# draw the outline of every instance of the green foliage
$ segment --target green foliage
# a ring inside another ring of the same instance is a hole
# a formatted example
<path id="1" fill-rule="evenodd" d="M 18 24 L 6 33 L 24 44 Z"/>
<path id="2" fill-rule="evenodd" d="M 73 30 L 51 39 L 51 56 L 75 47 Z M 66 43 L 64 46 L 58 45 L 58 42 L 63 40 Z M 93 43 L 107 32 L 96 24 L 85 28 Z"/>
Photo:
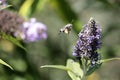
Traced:
<path id="1" fill-rule="evenodd" d="M 34 1 L 35 0 L 25 0 L 25 1 L 20 8 L 19 13 L 21 15 L 25 17 L 25 18 L 29 18 L 31 14 L 31 7 Z"/>
<path id="2" fill-rule="evenodd" d="M 30 19 L 30 17 L 34 12 L 39 10 L 39 11 L 43 9 L 45 4 L 48 0 L 25 0 L 21 7 L 20 6 L 19 14 L 23 16 L 28 19 L 29 17 Z"/>
<path id="3" fill-rule="evenodd" d="M 100 68 L 100 67 L 102 63 L 98 64 L 93 65 L 95 66 L 90 66 L 86 73 L 87 76 L 91 74 L 96 70 L 99 68 Z"/>
<path id="4" fill-rule="evenodd" d="M 25 47 L 15 38 L 11 36 L 4 33 L 0 33 L 1 38 L 7 40 L 11 42 L 17 46 L 25 50 L 26 51 L 27 51 Z"/>
<path id="5" fill-rule="evenodd" d="M 67 68 L 68 68 L 72 71 L 67 71 L 69 76 L 73 79 L 71 80 L 81 80 L 81 79 L 83 75 L 83 71 L 80 67 L 80 64 L 76 62 L 75 63 L 72 59 L 68 59 L 67 62 L 67 66 L 66 64 Z"/>
<path id="6" fill-rule="evenodd" d="M 87 76 L 91 74 L 97 69 L 99 69 L 102 64 L 103 63 L 114 60 L 120 60 L 120 58 L 111 58 L 109 59 L 105 59 L 101 60 L 99 64 L 95 64 L 92 68 L 92 65 L 88 70 L 86 76 L 87 74 Z"/>
<path id="7" fill-rule="evenodd" d="M 105 59 L 101 60 L 102 63 L 114 60 L 120 60 L 120 58 L 108 58 L 110 59 Z"/>
<path id="8" fill-rule="evenodd" d="M 4 65 L 8 67 L 12 70 L 14 69 L 8 64 L 1 59 L 0 60 L 0 64 Z"/>
<path id="9" fill-rule="evenodd" d="M 62 38 L 56 34 L 57 30 L 58 29 L 66 23 L 70 23 L 73 19 L 73 32 L 78 33 L 80 32 L 81 26 L 88 17 L 92 16 L 96 18 L 101 24 L 103 29 L 103 33 L 102 40 L 104 44 L 102 45 L 101 54 L 102 54 L 104 58 L 108 58 L 112 57 L 119 56 L 120 48 L 119 43 L 120 45 L 120 33 L 120 29 L 119 25 L 120 21 L 119 19 L 120 15 L 119 14 L 120 4 L 119 0 L 12 0 L 8 0 L 11 5 L 12 3 L 13 7 L 9 8 L 9 10 L 14 11 L 19 11 L 21 10 L 20 14 L 25 17 L 29 18 L 31 17 L 35 17 L 46 24 L 48 28 L 48 32 L 49 38 L 45 41 L 37 43 L 24 44 L 29 50 L 29 54 L 25 54 L 23 53 L 27 53 L 21 49 L 20 46 L 14 51 L 18 51 L 16 52 L 9 53 L 0 52 L 0 57 L 6 57 L 10 59 L 10 57 L 13 57 L 15 63 L 16 61 L 17 63 L 16 58 L 20 58 L 25 61 L 27 70 L 26 71 L 21 73 L 20 71 L 16 69 L 14 73 L 7 70 L 8 73 L 0 68 L 0 80 L 24 80 L 57 80 L 55 75 L 54 74 L 50 74 L 46 71 L 42 72 L 43 71 L 38 69 L 39 65 L 55 63 L 53 64 L 64 64 L 64 60 L 71 56 L 72 49 L 70 47 L 76 42 L 75 38 L 77 38 L 75 34 L 73 36 L 69 35 L 69 40 L 65 38 L 66 40 L 61 43 L 60 39 Z M 101 60 L 102 63 L 106 62 L 108 62 L 107 64 L 101 68 L 98 74 L 99 80 L 114 80 L 114 76 L 117 80 L 119 80 L 119 63 L 117 62 L 113 62 L 110 60 L 112 59 L 104 59 L 106 60 Z M 57 65 L 58 70 L 59 69 L 64 70 L 67 72 L 71 72 L 72 75 L 71 69 L 70 71 L 67 66 Z M 56 77 L 60 80 L 70 80 L 66 76 L 62 76 L 65 74 L 60 74 L 60 75 Z M 97 68 L 91 68 L 88 70 L 88 74 L 89 73 L 93 72 Z M 57 66 L 55 65 L 48 65 L 46 66 L 55 68 Z M 62 44 L 64 44 L 62 48 L 64 48 L 65 50 L 66 51 L 62 50 L 60 46 Z M 69 44 L 66 49 L 66 44 L 63 43 L 69 42 Z M 23 47 L 20 42 L 19 43 L 16 39 L 15 41 L 18 42 L 17 47 L 19 44 Z M 9 40 L 10 41 L 15 44 L 16 44 L 13 39 L 13 41 Z M 56 36 L 57 36 L 57 38 L 60 37 L 61 38 L 56 40 Z M 92 80 L 98 80 L 93 77 Z M 116 46 L 118 46 L 118 50 L 116 50 Z M 79 74 L 77 74 L 77 75 L 73 73 L 75 77 Z M 96 65 L 96 67 L 100 66 L 101 65 Z M 46 4 L 47 1 L 49 1 L 50 2 Z M 10 56 L 6 56 L 7 53 Z M 14 67 L 15 69 L 15 65 L 11 65 Z M 21 65 L 21 67 L 24 67 L 24 65 Z M 60 44 L 57 44 L 57 40 L 58 42 Z M 26 3 L 26 2 L 30 2 L 31 3 Z M 120 60 L 118 59 L 113 59 L 116 60 Z M 115 35 L 111 35 L 115 33 Z M 72 78 L 72 76 L 68 75 Z M 111 62 L 109 62 L 107 61 L 111 61 Z M 104 49 L 105 51 L 102 50 Z M 75 63 L 70 63 L 73 64 Z"/>
<path id="10" fill-rule="evenodd" d="M 53 0 L 51 1 L 50 2 L 51 6 L 52 4 L 53 9 L 55 9 L 61 18 L 65 21 L 70 23 L 72 20 L 74 21 L 73 24 L 74 25 L 73 28 L 76 33 L 80 33 L 79 32 L 81 29 L 82 28 L 80 20 L 79 20 L 77 15 L 76 14 L 72 9 L 70 5 L 68 4 L 66 0 Z"/>
<path id="11" fill-rule="evenodd" d="M 5 6 L 0 5 L 0 11 L 7 8 L 12 6 L 13 5 L 9 5 Z"/>
<path id="12" fill-rule="evenodd" d="M 38 0 L 38 2 L 36 6 L 36 10 L 38 11 L 42 11 L 40 10 L 44 9 L 44 7 L 47 1 L 48 3 L 48 0 L 47 0 Z"/>
<path id="13" fill-rule="evenodd" d="M 71 59 L 68 59 L 67 62 L 66 66 L 60 65 L 49 65 L 41 66 L 41 68 L 55 68 L 67 71 L 68 75 L 70 76 L 72 80 L 81 80 L 82 76 L 83 76 L 83 72 L 81 68 L 80 67 L 79 63 L 75 62 Z"/>
<path id="14" fill-rule="evenodd" d="M 41 66 L 41 68 L 54 68 L 63 70 L 68 71 L 69 70 L 70 72 L 70 69 L 65 66 L 61 65 L 43 65 L 45 66 Z"/>

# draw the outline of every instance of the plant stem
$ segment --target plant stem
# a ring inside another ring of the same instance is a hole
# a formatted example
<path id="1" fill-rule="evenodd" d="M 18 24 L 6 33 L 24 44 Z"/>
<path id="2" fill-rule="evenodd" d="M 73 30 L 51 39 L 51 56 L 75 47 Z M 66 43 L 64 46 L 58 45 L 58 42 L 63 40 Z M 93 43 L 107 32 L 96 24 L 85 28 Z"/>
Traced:
<path id="1" fill-rule="evenodd" d="M 107 59 L 101 60 L 101 62 L 106 62 L 114 60 L 120 60 L 120 58 L 111 58 Z"/>
<path id="2" fill-rule="evenodd" d="M 87 68 L 87 60 L 83 59 L 82 59 L 83 71 L 83 76 L 81 80 L 86 80 L 86 76 Z"/>

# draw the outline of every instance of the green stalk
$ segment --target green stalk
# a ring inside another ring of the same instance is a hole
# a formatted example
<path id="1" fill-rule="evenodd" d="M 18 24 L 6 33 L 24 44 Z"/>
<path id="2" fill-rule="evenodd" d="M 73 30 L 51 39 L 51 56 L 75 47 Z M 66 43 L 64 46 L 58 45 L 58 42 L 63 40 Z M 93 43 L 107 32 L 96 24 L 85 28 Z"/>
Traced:
<path id="1" fill-rule="evenodd" d="M 87 68 L 87 60 L 83 59 L 82 59 L 83 71 L 83 76 L 81 80 L 86 80 L 86 76 Z"/>
<path id="2" fill-rule="evenodd" d="M 106 59 L 100 61 L 102 62 L 106 62 L 114 60 L 120 60 L 120 58 L 109 58 L 111 59 Z"/>

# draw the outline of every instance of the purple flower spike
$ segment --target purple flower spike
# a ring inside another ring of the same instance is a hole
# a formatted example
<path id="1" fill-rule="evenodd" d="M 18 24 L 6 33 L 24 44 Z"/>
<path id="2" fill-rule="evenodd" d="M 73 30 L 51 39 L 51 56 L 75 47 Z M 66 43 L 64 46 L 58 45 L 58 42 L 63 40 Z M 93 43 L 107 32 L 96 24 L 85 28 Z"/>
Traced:
<path id="1" fill-rule="evenodd" d="M 47 37 L 47 32 L 46 34 L 47 28 L 43 23 L 37 22 L 35 18 L 31 18 L 30 21 L 26 22 L 25 21 L 21 27 L 20 37 L 26 42 L 33 42 L 38 41 L 44 39 L 48 38 Z"/>
<path id="2" fill-rule="evenodd" d="M 91 60 L 91 62 L 97 62 L 99 58 L 99 53 L 98 55 L 97 49 L 99 49 L 101 45 L 101 40 L 100 42 L 101 34 L 101 28 L 100 27 L 92 17 L 87 24 L 83 27 L 82 31 L 78 34 L 79 38 L 79 39 L 74 47 L 74 50 L 73 55 L 77 57 L 83 58 L 89 60 Z"/>

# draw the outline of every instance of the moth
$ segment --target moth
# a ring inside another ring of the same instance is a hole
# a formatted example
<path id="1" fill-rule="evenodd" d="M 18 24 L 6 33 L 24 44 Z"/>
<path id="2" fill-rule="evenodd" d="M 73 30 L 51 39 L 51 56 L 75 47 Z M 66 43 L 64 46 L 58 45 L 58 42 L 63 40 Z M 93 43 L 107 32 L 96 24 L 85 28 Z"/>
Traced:
<path id="1" fill-rule="evenodd" d="M 71 32 L 73 25 L 74 24 L 69 23 L 68 24 L 64 26 L 64 27 L 59 30 L 60 34 L 62 31 L 62 33 L 69 34 Z"/>

